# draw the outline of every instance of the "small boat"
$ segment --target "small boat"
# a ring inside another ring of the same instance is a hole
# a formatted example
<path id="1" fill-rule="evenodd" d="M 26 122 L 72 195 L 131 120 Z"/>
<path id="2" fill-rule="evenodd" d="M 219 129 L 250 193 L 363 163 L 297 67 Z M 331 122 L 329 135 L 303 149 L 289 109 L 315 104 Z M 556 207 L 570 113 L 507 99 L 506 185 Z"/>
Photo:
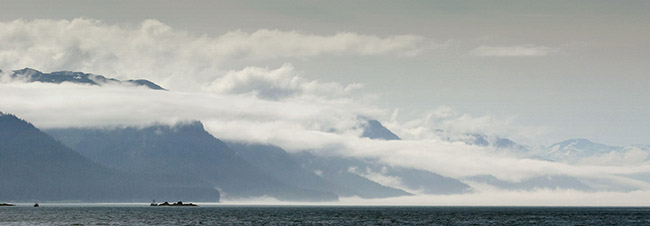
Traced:
<path id="1" fill-rule="evenodd" d="M 15 206 L 15 204 L 5 203 L 0 203 L 0 206 Z"/>
<path id="2" fill-rule="evenodd" d="M 32 206 L 34 207 L 38 207 L 41 206 L 37 203 L 36 203 Z"/>

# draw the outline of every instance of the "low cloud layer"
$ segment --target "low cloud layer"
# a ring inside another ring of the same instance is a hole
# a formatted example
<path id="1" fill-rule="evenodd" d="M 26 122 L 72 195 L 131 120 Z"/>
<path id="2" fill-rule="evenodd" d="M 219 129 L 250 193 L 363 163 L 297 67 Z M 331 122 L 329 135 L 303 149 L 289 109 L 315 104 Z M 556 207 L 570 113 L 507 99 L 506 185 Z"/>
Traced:
<path id="1" fill-rule="evenodd" d="M 461 140 L 471 134 L 482 134 L 510 138 L 525 144 L 544 134 L 548 133 L 548 129 L 541 127 L 529 127 L 516 124 L 516 117 L 504 118 L 498 118 L 489 115 L 475 116 L 465 113 L 460 113 L 448 106 L 439 106 L 434 109 L 424 113 L 413 119 L 401 122 L 396 119 L 399 113 L 398 109 L 392 113 L 391 120 L 384 123 L 403 138 L 410 140 L 432 139 L 455 140 Z"/>

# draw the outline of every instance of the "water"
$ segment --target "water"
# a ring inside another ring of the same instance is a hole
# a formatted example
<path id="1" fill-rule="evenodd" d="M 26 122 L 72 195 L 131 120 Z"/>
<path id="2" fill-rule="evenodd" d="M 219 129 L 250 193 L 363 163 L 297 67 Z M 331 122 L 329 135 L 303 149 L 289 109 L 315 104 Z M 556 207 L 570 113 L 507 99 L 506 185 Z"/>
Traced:
<path id="1" fill-rule="evenodd" d="M 338 206 L 220 206 L 174 207 L 122 206 L 67 206 L 63 205 L 53 206 L 43 205 L 38 208 L 26 206 L 0 207 L 0 225 L 650 225 L 650 208 L 614 207 L 458 207 L 360 207 Z"/>

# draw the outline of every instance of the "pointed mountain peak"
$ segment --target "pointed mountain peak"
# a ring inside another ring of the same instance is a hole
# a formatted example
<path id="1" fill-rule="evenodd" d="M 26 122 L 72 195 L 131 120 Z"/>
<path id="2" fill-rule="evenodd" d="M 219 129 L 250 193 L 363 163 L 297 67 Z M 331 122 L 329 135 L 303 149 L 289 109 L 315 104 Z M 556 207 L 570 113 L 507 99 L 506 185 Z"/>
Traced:
<path id="1" fill-rule="evenodd" d="M 151 89 L 158 90 L 167 90 L 160 86 L 148 80 L 142 79 L 138 79 L 134 80 L 127 80 L 126 82 L 139 86 L 143 86 L 147 87 Z"/>
<path id="2" fill-rule="evenodd" d="M 363 125 L 363 134 L 360 136 L 372 139 L 391 140 L 400 140 L 400 138 L 391 131 L 382 125 L 379 121 L 371 119 L 367 120 L 365 125 Z"/>

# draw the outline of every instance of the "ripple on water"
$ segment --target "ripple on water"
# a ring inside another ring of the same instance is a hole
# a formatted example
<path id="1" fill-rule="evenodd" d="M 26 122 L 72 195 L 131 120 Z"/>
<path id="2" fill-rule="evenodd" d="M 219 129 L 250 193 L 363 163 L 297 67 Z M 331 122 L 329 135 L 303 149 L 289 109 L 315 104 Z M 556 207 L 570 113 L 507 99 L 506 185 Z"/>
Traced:
<path id="1" fill-rule="evenodd" d="M 76 206 L 61 206 L 57 207 L 20 207 L 0 208 L 0 225 L 213 225 L 224 224 L 257 225 L 261 224 L 270 225 L 388 225 L 509 225 L 513 224 L 570 225 L 639 225 L 650 224 L 650 208 L 605 208 L 537 207 L 361 207 L 305 206 L 301 207 L 291 206 L 226 206 L 204 207 L 125 207 Z"/>

